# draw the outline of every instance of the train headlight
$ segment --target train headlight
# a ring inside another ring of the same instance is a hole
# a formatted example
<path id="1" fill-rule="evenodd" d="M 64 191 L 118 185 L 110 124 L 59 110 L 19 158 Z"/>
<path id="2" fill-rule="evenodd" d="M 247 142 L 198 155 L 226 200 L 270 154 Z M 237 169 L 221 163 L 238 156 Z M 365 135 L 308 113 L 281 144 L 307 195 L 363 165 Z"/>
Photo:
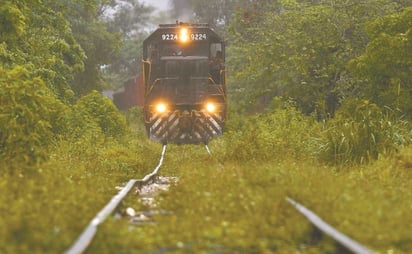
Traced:
<path id="1" fill-rule="evenodd" d="M 214 113 L 216 110 L 216 105 L 214 103 L 210 102 L 208 102 L 207 104 L 206 102 L 205 108 L 208 113 Z"/>
<path id="2" fill-rule="evenodd" d="M 184 43 L 186 43 L 189 39 L 189 32 L 187 28 L 181 28 L 180 33 L 180 37 L 179 37 L 181 42 Z"/>
<path id="3" fill-rule="evenodd" d="M 167 108 L 166 104 L 162 103 L 158 103 L 157 105 L 156 103 L 155 109 L 157 113 L 165 113 L 167 109 Z"/>

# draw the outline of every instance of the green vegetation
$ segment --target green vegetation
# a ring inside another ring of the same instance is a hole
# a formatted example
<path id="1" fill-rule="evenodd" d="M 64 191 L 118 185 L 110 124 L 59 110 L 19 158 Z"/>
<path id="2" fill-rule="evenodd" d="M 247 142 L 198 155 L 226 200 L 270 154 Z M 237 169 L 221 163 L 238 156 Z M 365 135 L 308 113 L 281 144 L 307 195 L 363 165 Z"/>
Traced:
<path id="1" fill-rule="evenodd" d="M 230 29 L 233 42 L 229 50 L 231 56 L 229 66 L 234 74 L 230 81 L 234 100 L 243 102 L 237 110 L 255 111 L 264 108 L 271 103 L 272 99 L 280 95 L 293 99 L 304 114 L 316 114 L 318 118 L 323 119 L 333 116 L 340 106 L 355 99 L 368 100 L 382 107 L 388 107 L 394 110 L 400 109 L 401 113 L 410 117 L 409 107 L 411 103 L 410 59 L 409 55 L 411 46 L 410 33 L 411 22 L 409 13 L 411 9 L 406 2 L 372 0 L 367 3 L 355 1 L 331 1 L 286 1 L 288 5 L 276 3 L 266 4 L 240 12 L 235 17 L 236 22 L 232 22 Z"/>
<path id="2" fill-rule="evenodd" d="M 157 209 L 166 213 L 153 216 L 155 225 L 133 226 L 125 219 L 110 218 L 103 225 L 87 253 L 151 253 L 160 252 L 183 253 L 329 253 L 337 248 L 328 238 L 318 239 L 311 226 L 284 199 L 289 196 L 301 202 L 340 230 L 381 253 L 412 253 L 410 227 L 412 174 L 411 79 L 412 26 L 410 1 L 373 0 L 369 1 L 298 1 L 290 0 L 268 1 L 209 1 L 206 7 L 203 0 L 174 0 L 175 8 L 184 2 L 199 21 L 208 21 L 227 34 L 229 42 L 228 54 L 230 109 L 225 136 L 211 142 L 212 157 L 208 156 L 202 146 L 170 146 L 161 173 L 168 176 L 179 176 L 179 182 L 157 198 Z M 0 253 L 60 253 L 69 247 L 93 217 L 127 180 L 143 176 L 156 165 L 161 145 L 147 141 L 140 108 L 134 108 L 124 114 L 98 92 L 105 86 L 116 86 L 134 76 L 138 67 L 134 58 L 145 33 L 142 29 L 151 10 L 137 1 L 129 0 L 125 5 L 105 0 L 13 1 L 5 0 L 0 7 L 0 190 Z M 152 209 L 143 205 L 132 193 L 118 210 L 122 213 L 128 206 L 142 211 Z M 105 8 L 118 7 L 112 18 L 105 14 Z"/>
<path id="3" fill-rule="evenodd" d="M 30 171 L 26 171 L 15 174 L 3 174 L 0 180 L 0 189 L 2 193 L 0 209 L 4 215 L 0 221 L 1 253 L 61 253 L 71 245 L 89 222 L 117 191 L 115 187 L 120 186 L 137 175 L 143 175 L 149 171 L 156 157 L 151 155 L 158 151 L 149 145 L 143 147 L 135 136 L 130 136 L 130 141 L 117 142 L 113 140 L 108 140 L 100 135 L 94 137 L 84 138 L 76 142 L 60 142 L 51 148 L 53 148 L 48 161 Z M 2 163 L 1 167 L 2 173 L 8 167 Z"/>
<path id="4" fill-rule="evenodd" d="M 205 252 L 214 251 L 233 252 L 237 251 L 266 253 L 287 252 L 298 250 L 304 253 L 322 253 L 335 248 L 327 238 L 317 243 L 311 236 L 312 228 L 284 199 L 288 195 L 302 202 L 339 229 L 376 250 L 384 252 L 393 250 L 397 253 L 407 253 L 412 250 L 408 230 L 410 207 L 410 188 L 412 184 L 410 148 L 403 149 L 393 157 L 380 156 L 378 160 L 362 165 L 327 166 L 313 151 L 316 142 L 325 142 L 327 135 L 323 138 L 315 131 L 326 127 L 309 117 L 304 117 L 289 105 L 283 108 L 246 121 L 232 115 L 226 135 L 210 144 L 214 157 L 209 157 L 202 146 L 170 146 L 168 150 L 162 175 L 176 176 L 180 177 L 179 183 L 158 198 L 157 209 L 171 212 L 155 216 L 156 225 L 130 226 L 127 220 L 110 218 L 103 224 L 88 253 L 114 252 L 118 251 L 151 253 L 161 250 L 168 250 L 172 252 Z M 146 142 L 142 128 L 133 134 L 129 133 L 119 139 L 109 138 L 101 131 L 93 136 L 84 137 L 75 142 L 61 141 L 53 147 L 49 160 L 32 171 L 6 175 L 1 179 L 2 210 L 14 216 L 0 221 L 2 230 L 2 253 L 61 252 L 71 244 L 93 217 L 116 192 L 115 187 L 121 185 L 131 178 L 139 177 L 152 169 L 159 156 L 160 146 Z M 120 208 L 120 213 L 129 207 L 144 211 L 150 209 L 141 204 L 133 193 Z M 128 119 L 140 119 L 132 110 Z"/>
<path id="5" fill-rule="evenodd" d="M 310 225 L 284 198 L 289 196 L 303 203 L 341 231 L 380 253 L 409 253 L 412 249 L 408 225 L 412 222 L 409 218 L 412 180 L 410 148 L 404 148 L 394 157 L 383 156 L 367 164 L 329 166 L 313 157 L 310 148 L 318 137 L 298 135 L 314 128 L 322 128 L 321 124 L 309 121 L 291 117 L 289 124 L 298 133 L 297 137 L 288 141 L 289 130 L 281 129 L 273 125 L 259 135 L 252 131 L 252 125 L 246 124 L 242 133 L 230 132 L 210 144 L 214 157 L 208 156 L 202 146 L 172 146 L 168 148 L 162 175 L 179 176 L 179 182 L 157 198 L 158 205 L 153 209 L 140 203 L 136 196 L 129 197 L 119 210 L 123 213 L 128 206 L 140 211 L 154 210 L 167 213 L 151 217 L 156 224 L 131 226 L 127 219 L 109 219 L 104 225 L 90 248 L 89 253 L 99 253 L 110 250 L 134 253 L 153 253 L 165 251 L 172 253 L 207 253 L 214 252 L 233 253 L 237 252 L 246 253 L 334 253 L 335 246 L 329 237 L 318 239 Z M 286 114 L 294 116 L 297 112 L 292 109 L 281 109 L 252 122 L 264 125 L 269 119 L 282 125 Z M 229 128 L 239 124 L 232 118 Z M 278 138 L 273 137 L 268 133 L 276 133 Z M 283 146 L 285 150 L 277 149 Z"/>

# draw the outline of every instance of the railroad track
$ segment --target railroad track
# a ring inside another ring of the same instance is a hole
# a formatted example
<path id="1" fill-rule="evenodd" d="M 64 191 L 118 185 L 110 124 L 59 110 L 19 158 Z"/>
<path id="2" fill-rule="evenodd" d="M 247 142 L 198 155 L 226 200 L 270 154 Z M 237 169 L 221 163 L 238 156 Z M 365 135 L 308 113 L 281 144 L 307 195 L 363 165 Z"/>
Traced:
<path id="1" fill-rule="evenodd" d="M 360 254 L 374 254 L 375 252 L 371 250 L 367 247 L 346 235 L 340 232 L 332 226 L 327 223 L 315 213 L 293 199 L 289 197 L 286 197 L 286 201 L 293 205 L 299 213 L 300 213 L 322 233 L 327 235 L 330 237 L 346 250 L 347 250 L 351 253 Z M 206 145 L 206 149 L 210 156 L 212 154 L 208 147 Z"/>
<path id="2" fill-rule="evenodd" d="M 66 254 L 79 254 L 84 252 L 88 247 L 92 241 L 97 231 L 98 226 L 113 212 L 134 186 L 138 186 L 139 191 L 153 181 L 154 177 L 156 177 L 162 165 L 166 151 L 166 145 L 163 146 L 159 162 L 152 172 L 141 179 L 131 179 L 90 222 L 88 226 L 84 230 L 70 248 L 65 251 Z M 334 228 L 313 212 L 290 197 L 285 197 L 286 201 L 296 208 L 296 210 L 300 213 L 322 233 L 329 236 L 341 246 L 342 246 L 351 253 L 362 254 L 373 254 L 373 251 Z M 208 154 L 212 156 L 211 151 L 207 145 L 204 146 Z"/>
<path id="3" fill-rule="evenodd" d="M 292 205 L 315 226 L 319 230 L 323 233 L 329 236 L 346 249 L 352 253 L 359 254 L 371 254 L 376 253 L 348 236 L 340 232 L 332 226 L 327 223 L 321 218 L 312 211 L 307 208 L 290 197 L 286 197 L 287 202 L 288 202 Z"/>
<path id="4" fill-rule="evenodd" d="M 116 208 L 120 203 L 127 195 L 136 184 L 140 188 L 141 188 L 151 182 L 158 173 L 163 163 L 164 158 L 166 151 L 166 145 L 163 145 L 161 154 L 159 162 L 152 172 L 141 179 L 133 179 L 129 180 L 127 184 L 123 187 L 89 223 L 82 233 L 69 249 L 68 249 L 63 253 L 70 254 L 79 254 L 84 252 L 90 244 L 97 232 L 98 227 Z"/>

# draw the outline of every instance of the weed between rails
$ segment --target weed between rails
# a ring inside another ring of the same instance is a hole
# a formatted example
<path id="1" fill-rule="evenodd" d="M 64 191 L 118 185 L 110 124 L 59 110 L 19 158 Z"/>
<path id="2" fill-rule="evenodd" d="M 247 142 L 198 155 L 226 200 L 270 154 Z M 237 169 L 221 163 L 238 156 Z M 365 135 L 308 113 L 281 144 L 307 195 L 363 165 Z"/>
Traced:
<path id="1" fill-rule="evenodd" d="M 405 226 L 412 222 L 408 215 L 410 211 L 410 203 L 404 200 L 411 200 L 412 172 L 401 168 L 396 168 L 394 160 L 381 160 L 368 166 L 341 168 L 320 165 L 315 162 L 299 161 L 285 157 L 266 161 L 224 161 L 224 167 L 209 157 L 200 155 L 201 148 L 192 146 L 170 148 L 165 163 L 166 167 L 162 174 L 166 173 L 180 177 L 179 182 L 157 198 L 157 209 L 169 212 L 153 216 L 154 225 L 132 226 L 125 221 L 121 222 L 112 220 L 102 226 L 102 230 L 91 247 L 90 253 L 98 253 L 105 250 L 122 251 L 128 253 L 289 253 L 297 252 L 306 253 L 329 253 L 341 248 L 326 236 L 313 242 L 312 235 L 313 227 L 285 201 L 285 196 L 290 196 L 303 203 L 339 230 L 375 250 L 382 252 L 409 253 L 412 249 L 412 244 L 407 244 L 409 237 L 409 228 Z M 143 205 L 129 198 L 125 207 L 132 206 L 138 209 L 146 209 Z M 216 142 L 211 144 L 212 151 L 218 147 Z"/>

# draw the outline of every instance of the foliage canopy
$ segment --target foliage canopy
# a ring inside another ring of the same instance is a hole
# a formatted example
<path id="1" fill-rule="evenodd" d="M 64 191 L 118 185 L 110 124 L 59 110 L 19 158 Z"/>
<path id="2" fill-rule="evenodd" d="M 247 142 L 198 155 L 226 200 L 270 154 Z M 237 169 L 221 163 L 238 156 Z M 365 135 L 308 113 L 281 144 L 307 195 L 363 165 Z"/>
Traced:
<path id="1" fill-rule="evenodd" d="M 364 1 L 284 1 L 269 3 L 262 8 L 253 9 L 254 16 L 249 12 L 239 11 L 229 28 L 232 43 L 230 47 L 231 88 L 234 101 L 242 101 L 238 108 L 254 111 L 267 107 L 273 98 L 279 95 L 293 99 L 305 114 L 316 113 L 320 119 L 332 116 L 347 98 L 363 98 L 374 102 L 382 107 L 400 108 L 405 114 L 409 112 L 412 103 L 410 93 L 410 75 L 411 71 L 410 52 L 410 9 L 407 2 L 384 0 Z"/>

